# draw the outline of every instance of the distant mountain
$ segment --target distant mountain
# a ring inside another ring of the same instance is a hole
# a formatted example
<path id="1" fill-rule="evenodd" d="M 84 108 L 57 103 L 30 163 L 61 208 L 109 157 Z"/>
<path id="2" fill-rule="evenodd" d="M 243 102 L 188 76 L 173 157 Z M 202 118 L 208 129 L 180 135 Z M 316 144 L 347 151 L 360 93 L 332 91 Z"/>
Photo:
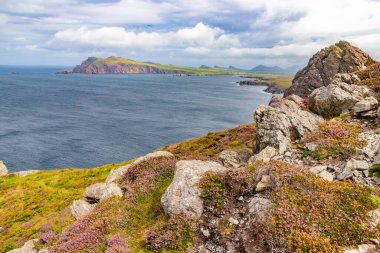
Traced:
<path id="1" fill-rule="evenodd" d="M 299 68 L 300 67 L 295 65 L 287 68 L 283 68 L 276 66 L 271 66 L 259 65 L 251 69 L 251 72 L 255 72 L 270 73 L 282 73 L 287 74 L 291 73 L 292 74 L 296 73 Z"/>
<path id="2" fill-rule="evenodd" d="M 206 65 L 202 65 L 198 68 L 203 69 L 209 69 L 212 68 Z"/>

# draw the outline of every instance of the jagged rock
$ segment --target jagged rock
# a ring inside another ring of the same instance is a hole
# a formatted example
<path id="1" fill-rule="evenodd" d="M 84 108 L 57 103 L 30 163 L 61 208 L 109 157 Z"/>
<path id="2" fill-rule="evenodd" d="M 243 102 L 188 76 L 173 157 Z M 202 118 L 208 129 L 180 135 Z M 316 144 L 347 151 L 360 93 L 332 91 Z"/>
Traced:
<path id="1" fill-rule="evenodd" d="M 86 201 L 82 200 L 74 200 L 70 207 L 71 212 L 75 219 L 78 219 L 86 215 L 90 212 L 92 211 L 95 206 L 95 204 L 90 204 Z"/>
<path id="2" fill-rule="evenodd" d="M 177 162 L 174 178 L 172 182 L 165 192 L 161 199 L 161 203 L 166 214 L 170 216 L 177 213 L 184 211 L 196 218 L 200 217 L 203 211 L 203 203 L 200 197 L 200 191 L 197 185 L 199 181 L 205 173 L 209 171 L 220 172 L 224 171 L 227 169 L 216 162 L 192 160 L 188 160 L 186 161 L 181 161 Z"/>
<path id="3" fill-rule="evenodd" d="M 358 135 L 360 136 L 357 136 L 361 139 L 365 140 L 367 143 L 366 147 L 358 151 L 365 155 L 369 160 L 375 164 L 380 163 L 380 134 L 373 132 L 375 131 L 368 130 Z"/>
<path id="4" fill-rule="evenodd" d="M 334 78 L 332 82 L 326 87 L 321 87 L 316 89 L 310 94 L 309 101 L 309 106 L 310 110 L 317 114 L 327 118 L 337 116 L 354 108 L 354 107 L 358 102 L 363 101 L 370 95 L 370 91 L 367 87 L 363 86 L 357 85 L 360 81 L 356 75 L 352 74 L 337 74 Z"/>
<path id="5" fill-rule="evenodd" d="M 166 151 L 157 151 L 148 154 L 144 156 L 138 158 L 130 164 L 121 167 L 111 171 L 108 176 L 106 180 L 106 183 L 110 183 L 114 182 L 118 180 L 127 172 L 129 168 L 147 160 L 162 157 L 173 157 L 175 156 L 171 153 Z"/>
<path id="6" fill-rule="evenodd" d="M 109 183 L 99 183 L 88 186 L 85 190 L 84 195 L 84 197 L 91 203 L 96 203 L 111 197 L 116 196 L 122 197 L 123 193 L 121 189 L 117 184 L 113 183 L 107 184 Z"/>
<path id="7" fill-rule="evenodd" d="M 356 114 L 372 110 L 377 108 L 379 103 L 378 102 L 376 98 L 372 97 L 368 97 L 356 103 L 354 107 L 352 109 L 355 114 Z"/>
<path id="8" fill-rule="evenodd" d="M 261 179 L 257 185 L 255 190 L 256 192 L 260 192 L 264 191 L 268 189 L 270 189 L 270 176 L 268 175 L 263 175 Z"/>
<path id="9" fill-rule="evenodd" d="M 248 205 L 250 215 L 251 214 L 258 214 L 263 211 L 272 203 L 270 199 L 263 198 L 259 197 L 254 197 L 250 199 Z"/>
<path id="10" fill-rule="evenodd" d="M 39 172 L 41 171 L 39 170 L 27 170 L 25 171 L 20 171 L 12 173 L 14 175 L 15 175 L 19 177 L 25 177 L 25 176 Z"/>
<path id="11" fill-rule="evenodd" d="M 250 156 L 250 154 L 248 151 L 242 150 L 244 151 L 225 150 L 221 152 L 219 156 L 222 162 L 225 167 L 229 167 L 238 168 L 244 166 L 244 164 L 246 164 Z"/>
<path id="12" fill-rule="evenodd" d="M 359 170 L 364 171 L 362 170 L 367 170 L 369 169 L 369 165 L 366 161 L 353 159 L 350 159 L 346 164 L 346 168 L 351 170 L 351 171 L 355 170 Z"/>
<path id="13" fill-rule="evenodd" d="M 20 248 L 11 250 L 6 253 L 37 253 L 37 250 L 34 249 L 34 246 L 37 241 L 38 243 L 38 239 L 33 239 L 28 241 Z"/>
<path id="14" fill-rule="evenodd" d="M 350 168 L 344 167 L 344 168 L 340 170 L 342 171 L 337 172 L 336 176 L 337 180 L 343 180 L 348 179 L 353 177 L 353 172 Z"/>
<path id="15" fill-rule="evenodd" d="M 324 179 L 328 181 L 333 181 L 334 179 L 334 175 L 326 170 L 323 171 L 317 175 Z"/>
<path id="16" fill-rule="evenodd" d="M 8 173 L 8 172 L 7 168 L 3 162 L 3 161 L 0 160 L 0 176 L 7 175 Z"/>
<path id="17" fill-rule="evenodd" d="M 290 144 L 292 139 L 300 139 L 307 133 L 313 130 L 321 119 L 319 116 L 302 109 L 299 103 L 300 98 L 294 95 L 287 98 L 279 98 L 277 97 L 273 98 L 269 106 L 261 105 L 256 109 L 254 116 L 257 128 L 256 138 L 254 144 L 254 151 L 259 152 L 268 146 L 278 148 L 280 154 L 283 154 L 286 150 L 287 146 Z"/>
<path id="18" fill-rule="evenodd" d="M 319 166 L 315 166 L 311 168 L 310 167 L 310 172 L 312 172 L 313 174 L 317 174 L 316 175 L 321 173 L 322 172 L 327 170 L 327 166 L 325 165 L 317 165 Z"/>
<path id="19" fill-rule="evenodd" d="M 304 97 L 309 96 L 313 90 L 320 87 L 329 85 L 335 75 L 339 73 L 351 73 L 355 71 L 365 69 L 367 65 L 374 61 L 365 52 L 345 41 L 340 41 L 340 42 L 327 48 L 325 48 L 318 52 L 309 60 L 308 65 L 296 74 L 292 82 L 292 86 L 285 91 L 285 97 L 294 94 Z"/>
<path id="20" fill-rule="evenodd" d="M 354 249 L 348 249 L 343 252 L 345 253 L 373 253 L 377 252 L 376 247 L 375 245 L 367 244 L 361 244 L 363 245 L 358 245 L 358 247 Z"/>
<path id="21" fill-rule="evenodd" d="M 255 162 L 256 161 L 260 161 L 260 160 L 265 162 L 269 162 L 272 158 L 276 156 L 277 152 L 276 149 L 270 146 L 267 146 L 261 151 L 257 154 L 253 156 L 249 159 L 249 163 L 251 164 Z"/>

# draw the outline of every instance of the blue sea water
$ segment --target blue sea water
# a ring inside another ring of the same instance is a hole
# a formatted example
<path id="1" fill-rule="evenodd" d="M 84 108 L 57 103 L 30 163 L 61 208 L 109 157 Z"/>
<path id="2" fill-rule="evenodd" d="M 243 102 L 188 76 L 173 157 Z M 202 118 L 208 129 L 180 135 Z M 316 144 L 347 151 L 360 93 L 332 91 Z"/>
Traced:
<path id="1" fill-rule="evenodd" d="M 259 105 L 268 103 L 271 95 L 263 92 L 263 87 L 239 86 L 235 83 L 242 78 L 236 76 L 188 77 L 178 77 L 167 75 L 59 75 L 53 74 L 66 68 L 52 67 L 0 67 L 0 160 L 4 161 L 10 171 L 62 168 L 70 167 L 85 168 L 111 163 L 125 161 L 152 151 L 167 144 L 175 143 L 188 138 L 201 136 L 213 131 L 229 128 L 239 124 L 251 122 L 254 109 Z"/>

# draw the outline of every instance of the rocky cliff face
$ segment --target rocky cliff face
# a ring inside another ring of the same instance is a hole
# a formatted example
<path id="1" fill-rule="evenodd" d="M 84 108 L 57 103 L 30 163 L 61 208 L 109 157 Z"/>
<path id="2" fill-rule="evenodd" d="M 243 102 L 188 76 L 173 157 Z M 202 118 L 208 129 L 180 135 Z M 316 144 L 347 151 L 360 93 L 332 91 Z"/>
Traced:
<path id="1" fill-rule="evenodd" d="M 81 63 L 81 65 L 77 65 L 73 70 L 72 73 L 97 74 L 186 74 L 183 71 L 171 70 L 161 68 L 152 66 L 149 64 L 144 65 L 139 63 L 139 64 L 124 62 L 122 61 L 118 62 L 114 62 L 119 58 L 113 57 L 107 58 L 105 61 L 98 61 L 98 58 L 94 57 L 90 57 Z M 107 59 L 113 60 L 111 62 L 107 62 Z"/>
<path id="2" fill-rule="evenodd" d="M 309 96 L 314 89 L 324 86 L 327 86 L 332 80 L 335 75 L 339 73 L 350 73 L 356 71 L 365 69 L 370 64 L 374 63 L 373 59 L 367 54 L 358 48 L 345 41 L 340 41 L 339 43 L 323 49 L 315 54 L 309 61 L 307 66 L 299 71 L 293 79 L 291 87 L 285 91 L 285 97 L 294 94 L 303 97 Z"/>

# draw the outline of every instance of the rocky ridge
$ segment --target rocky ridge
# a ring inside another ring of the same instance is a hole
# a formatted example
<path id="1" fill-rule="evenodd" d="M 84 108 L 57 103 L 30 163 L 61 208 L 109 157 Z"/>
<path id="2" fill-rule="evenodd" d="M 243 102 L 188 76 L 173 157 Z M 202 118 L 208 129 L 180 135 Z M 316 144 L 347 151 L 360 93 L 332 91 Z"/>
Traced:
<path id="1" fill-rule="evenodd" d="M 305 98 L 310 95 L 310 94 L 314 89 L 329 85 L 335 75 L 339 73 L 351 73 L 355 71 L 362 70 L 374 62 L 374 61 L 367 53 L 345 41 L 340 41 L 339 43 L 323 49 L 314 55 L 309 61 L 306 67 L 297 72 L 292 82 L 292 86 L 285 91 L 285 96 L 295 94 Z"/>

